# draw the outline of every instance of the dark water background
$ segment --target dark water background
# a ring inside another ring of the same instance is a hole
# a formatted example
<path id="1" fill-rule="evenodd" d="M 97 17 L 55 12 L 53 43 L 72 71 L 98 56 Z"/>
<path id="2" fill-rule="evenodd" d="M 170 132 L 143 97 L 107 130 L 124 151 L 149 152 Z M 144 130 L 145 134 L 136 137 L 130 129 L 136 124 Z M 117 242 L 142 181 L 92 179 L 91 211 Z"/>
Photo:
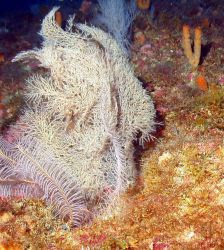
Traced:
<path id="1" fill-rule="evenodd" d="M 79 8 L 82 2 L 82 0 L 66 0 L 62 1 L 56 0 L 1 0 L 0 3 L 1 3 L 0 8 L 0 14 L 6 15 L 8 14 L 12 14 L 13 12 L 24 11 L 32 12 L 35 16 L 35 14 L 38 15 L 38 12 L 41 6 L 45 6 L 50 7 L 55 6 L 70 7 L 75 9 Z"/>

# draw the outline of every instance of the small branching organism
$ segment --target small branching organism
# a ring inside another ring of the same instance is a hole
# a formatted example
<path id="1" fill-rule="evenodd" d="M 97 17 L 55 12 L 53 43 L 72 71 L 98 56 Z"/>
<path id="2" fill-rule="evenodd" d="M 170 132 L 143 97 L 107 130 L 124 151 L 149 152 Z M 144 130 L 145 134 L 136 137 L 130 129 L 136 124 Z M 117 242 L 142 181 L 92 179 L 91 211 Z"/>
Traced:
<path id="1" fill-rule="evenodd" d="M 140 143 L 150 138 L 150 134 L 154 129 L 155 110 L 151 98 L 136 77 L 125 53 L 111 35 L 98 28 L 88 26 L 84 24 L 75 24 L 75 32 L 71 32 L 73 23 L 71 18 L 68 22 L 67 29 L 63 30 L 55 21 L 55 13 L 59 8 L 55 8 L 44 18 L 40 33 L 43 38 L 42 48 L 19 53 L 13 61 L 21 60 L 25 62 L 33 58 L 39 60 L 41 67 L 48 69 L 47 73 L 34 75 L 27 80 L 25 95 L 28 105 L 15 128 L 20 135 L 17 141 L 10 145 L 1 138 L 0 157 L 0 173 L 3 189 L 1 195 L 11 195 L 13 180 L 18 180 L 18 185 L 26 186 L 28 190 L 20 192 L 25 196 L 30 196 L 30 184 L 35 188 L 35 195 L 44 199 L 55 208 L 56 213 L 73 221 L 76 226 L 80 225 L 86 217 L 86 213 L 97 215 L 104 213 L 111 204 L 117 204 L 119 195 L 129 187 L 135 180 L 136 170 L 133 158 L 133 140 L 140 139 Z"/>

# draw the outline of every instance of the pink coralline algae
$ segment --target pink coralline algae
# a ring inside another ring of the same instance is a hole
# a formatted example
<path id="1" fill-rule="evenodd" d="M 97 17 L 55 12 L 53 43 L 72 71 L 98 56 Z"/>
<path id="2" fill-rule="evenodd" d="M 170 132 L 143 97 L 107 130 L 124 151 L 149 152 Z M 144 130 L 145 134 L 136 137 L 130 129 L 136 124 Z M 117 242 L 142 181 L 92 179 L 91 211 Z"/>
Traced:
<path id="1" fill-rule="evenodd" d="M 218 80 L 218 81 L 220 85 L 224 85 L 224 75 L 222 75 Z"/>
<path id="2" fill-rule="evenodd" d="M 143 59 L 139 59 L 137 62 L 138 67 L 143 71 L 145 71 L 149 68 L 148 67 L 147 65 Z"/>
<path id="3" fill-rule="evenodd" d="M 157 111 L 162 115 L 164 115 L 168 113 L 169 109 L 160 105 L 157 107 Z"/>
<path id="4" fill-rule="evenodd" d="M 153 243 L 153 250 L 165 250 L 169 249 L 169 245 L 166 243 L 159 241 L 155 240 Z"/>
<path id="5" fill-rule="evenodd" d="M 20 136 L 20 134 L 18 130 L 17 131 L 15 127 L 10 127 L 10 128 L 4 131 L 3 136 L 3 137 L 7 142 L 12 143 L 16 141 Z"/>
<path id="6" fill-rule="evenodd" d="M 149 56 L 153 56 L 154 53 L 152 49 L 152 45 L 150 44 L 146 44 L 140 48 L 141 55 L 142 54 Z"/>
<path id="7" fill-rule="evenodd" d="M 4 109 L 0 107 L 0 118 L 3 118 L 5 115 L 5 109 Z"/>
<path id="8" fill-rule="evenodd" d="M 193 81 L 194 77 L 194 73 L 189 73 L 187 77 L 190 82 Z"/>

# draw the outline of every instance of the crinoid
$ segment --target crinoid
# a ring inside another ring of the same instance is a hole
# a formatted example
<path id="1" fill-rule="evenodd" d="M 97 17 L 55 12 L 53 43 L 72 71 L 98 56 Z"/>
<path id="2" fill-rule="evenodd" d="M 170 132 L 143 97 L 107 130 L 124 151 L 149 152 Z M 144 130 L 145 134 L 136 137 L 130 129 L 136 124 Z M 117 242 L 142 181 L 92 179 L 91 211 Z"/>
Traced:
<path id="1" fill-rule="evenodd" d="M 152 100 L 134 75 L 133 70 L 125 53 L 111 36 L 100 29 L 82 24 L 76 24 L 72 33 L 72 18 L 68 22 L 67 30 L 63 30 L 55 21 L 56 7 L 43 20 L 40 33 L 43 38 L 42 48 L 20 53 L 16 56 L 14 61 L 22 60 L 26 61 L 32 58 L 39 60 L 41 67 L 48 69 L 48 74 L 31 76 L 27 81 L 26 85 L 25 98 L 29 104 L 16 127 L 21 137 L 12 145 L 7 145 L 2 139 L 0 152 L 1 162 L 2 181 L 4 188 L 3 194 L 10 195 L 11 191 L 12 180 L 18 179 L 24 181 L 19 184 L 25 186 L 29 185 L 38 186 L 45 200 L 54 206 L 57 213 L 64 217 L 69 217 L 78 226 L 81 222 L 85 211 L 89 211 L 94 214 L 101 214 L 108 205 L 115 202 L 119 196 L 135 179 L 135 166 L 133 158 L 134 147 L 132 142 L 141 134 L 140 141 L 147 140 L 154 128 L 155 109 Z M 29 195 L 29 188 L 24 190 L 24 196 Z"/>

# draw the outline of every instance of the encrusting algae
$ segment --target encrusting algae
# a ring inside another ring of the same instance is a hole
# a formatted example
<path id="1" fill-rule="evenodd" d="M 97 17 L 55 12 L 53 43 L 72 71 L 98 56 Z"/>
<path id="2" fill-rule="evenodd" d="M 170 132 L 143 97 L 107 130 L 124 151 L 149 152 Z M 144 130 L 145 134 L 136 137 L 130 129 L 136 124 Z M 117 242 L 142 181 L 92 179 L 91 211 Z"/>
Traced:
<path id="1" fill-rule="evenodd" d="M 34 249 L 74 249 L 79 243 L 73 239 L 73 234 L 69 225 L 65 223 L 56 220 L 52 213 L 51 209 L 46 208 L 45 204 L 41 201 L 35 200 L 26 200 L 19 198 L 15 198 L 10 200 L 1 200 L 0 215 L 0 249 L 10 250 L 11 249 L 15 250 Z"/>

